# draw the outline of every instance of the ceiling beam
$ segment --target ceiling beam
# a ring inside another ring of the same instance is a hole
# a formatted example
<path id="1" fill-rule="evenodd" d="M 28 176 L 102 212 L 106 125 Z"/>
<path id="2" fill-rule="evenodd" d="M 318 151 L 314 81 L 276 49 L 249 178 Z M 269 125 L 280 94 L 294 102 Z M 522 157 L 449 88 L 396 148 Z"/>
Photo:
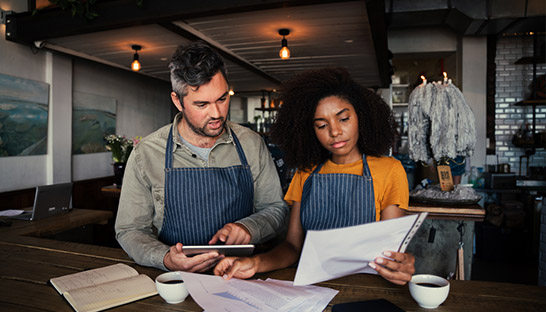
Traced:
<path id="1" fill-rule="evenodd" d="M 231 53 L 224 47 L 218 43 L 213 41 L 197 31 L 190 31 L 181 27 L 178 23 L 176 24 L 170 23 L 164 22 L 166 23 L 159 23 L 159 25 L 191 41 L 203 40 L 215 47 L 217 51 L 221 54 L 223 58 L 227 59 L 236 64 L 260 76 L 277 85 L 282 84 L 279 80 L 268 74 L 252 64 L 232 53 Z M 191 26 L 186 26 L 189 28 Z"/>
<path id="2" fill-rule="evenodd" d="M 32 43 L 38 40 L 116 29 L 120 28 L 201 17 L 242 12 L 264 10 L 285 7 L 338 2 L 349 2 L 345 0 L 314 0 L 310 1 L 294 0 L 209 0 L 205 4 L 201 1 L 144 0 L 142 5 L 138 6 L 136 0 L 114 0 L 110 1 L 98 1 L 91 9 L 98 14 L 96 18 L 89 20 L 79 16 L 72 16 L 70 10 L 62 10 L 58 8 L 40 10 L 34 16 L 31 12 L 15 13 L 9 16 L 9 23 L 6 23 L 6 40 L 22 43 Z"/>

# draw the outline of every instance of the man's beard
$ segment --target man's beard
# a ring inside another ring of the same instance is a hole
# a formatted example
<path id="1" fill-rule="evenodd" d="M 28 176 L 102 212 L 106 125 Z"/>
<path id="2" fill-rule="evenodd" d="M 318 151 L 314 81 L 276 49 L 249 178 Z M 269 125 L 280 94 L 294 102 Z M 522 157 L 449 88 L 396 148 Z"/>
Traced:
<path id="1" fill-rule="evenodd" d="M 200 128 L 194 124 L 187 118 L 186 119 L 184 115 L 183 117 L 190 128 L 195 134 L 202 136 L 214 138 L 218 136 L 222 133 L 225 126 L 225 121 L 223 117 L 211 119 L 208 120 L 202 128 Z M 207 131 L 207 126 L 210 121 L 217 121 L 215 120 L 219 120 L 222 122 L 222 126 L 212 134 L 210 131 Z"/>

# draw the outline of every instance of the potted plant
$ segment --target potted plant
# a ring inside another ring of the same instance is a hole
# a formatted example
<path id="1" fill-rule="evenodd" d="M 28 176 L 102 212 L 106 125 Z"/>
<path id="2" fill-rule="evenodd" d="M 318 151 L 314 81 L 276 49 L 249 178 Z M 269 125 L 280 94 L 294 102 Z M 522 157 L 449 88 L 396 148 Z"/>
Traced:
<path id="1" fill-rule="evenodd" d="M 105 137 L 106 145 L 105 143 L 106 149 L 112 152 L 112 159 L 114 162 L 113 166 L 115 179 L 114 184 L 121 187 L 125 166 L 133 147 L 140 141 L 141 137 L 136 137 L 132 140 L 128 139 L 124 136 L 114 135 L 116 134 L 110 134 Z"/>

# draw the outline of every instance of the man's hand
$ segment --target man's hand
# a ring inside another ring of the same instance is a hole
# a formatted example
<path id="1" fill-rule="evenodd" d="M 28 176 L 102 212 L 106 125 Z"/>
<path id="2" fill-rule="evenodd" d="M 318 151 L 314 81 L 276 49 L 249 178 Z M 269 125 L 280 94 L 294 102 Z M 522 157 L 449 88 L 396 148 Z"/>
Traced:
<path id="1" fill-rule="evenodd" d="M 383 278 L 395 284 L 404 285 L 411 280 L 412 276 L 415 272 L 415 268 L 414 266 L 415 260 L 414 256 L 408 253 L 402 253 L 391 251 L 384 251 L 383 255 L 393 260 L 382 257 L 377 257 L 374 261 L 369 263 L 369 266 L 376 270 Z"/>
<path id="2" fill-rule="evenodd" d="M 165 256 L 163 260 L 165 265 L 169 270 L 174 271 L 181 270 L 179 271 L 194 272 L 204 272 L 209 270 L 214 267 L 216 263 L 220 260 L 224 258 L 224 255 L 221 255 L 216 252 L 210 252 L 197 255 L 191 257 L 187 257 L 182 251 L 183 244 L 178 243 L 171 247 L 169 252 Z"/>
<path id="3" fill-rule="evenodd" d="M 251 238 L 250 234 L 247 229 L 243 226 L 239 224 L 232 223 L 228 223 L 214 235 L 208 244 L 210 245 L 219 243 L 223 243 L 227 245 L 231 245 L 248 244 Z"/>

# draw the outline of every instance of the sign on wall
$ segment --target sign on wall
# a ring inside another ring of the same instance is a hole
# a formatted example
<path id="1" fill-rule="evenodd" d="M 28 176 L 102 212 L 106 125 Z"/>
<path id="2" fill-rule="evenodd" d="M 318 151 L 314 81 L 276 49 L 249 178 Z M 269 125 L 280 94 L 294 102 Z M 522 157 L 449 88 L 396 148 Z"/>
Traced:
<path id="1" fill-rule="evenodd" d="M 49 86 L 47 83 L 1 74 L 0 75 L 0 157 L 13 156 L 40 155 L 47 154 L 47 140 L 49 93 Z"/>
<path id="2" fill-rule="evenodd" d="M 73 109 L 72 126 L 73 130 L 72 137 L 72 150 L 73 154 L 85 154 L 102 152 L 106 152 L 104 137 L 110 134 L 115 134 L 116 124 L 116 98 L 78 92 L 73 92 Z"/>

